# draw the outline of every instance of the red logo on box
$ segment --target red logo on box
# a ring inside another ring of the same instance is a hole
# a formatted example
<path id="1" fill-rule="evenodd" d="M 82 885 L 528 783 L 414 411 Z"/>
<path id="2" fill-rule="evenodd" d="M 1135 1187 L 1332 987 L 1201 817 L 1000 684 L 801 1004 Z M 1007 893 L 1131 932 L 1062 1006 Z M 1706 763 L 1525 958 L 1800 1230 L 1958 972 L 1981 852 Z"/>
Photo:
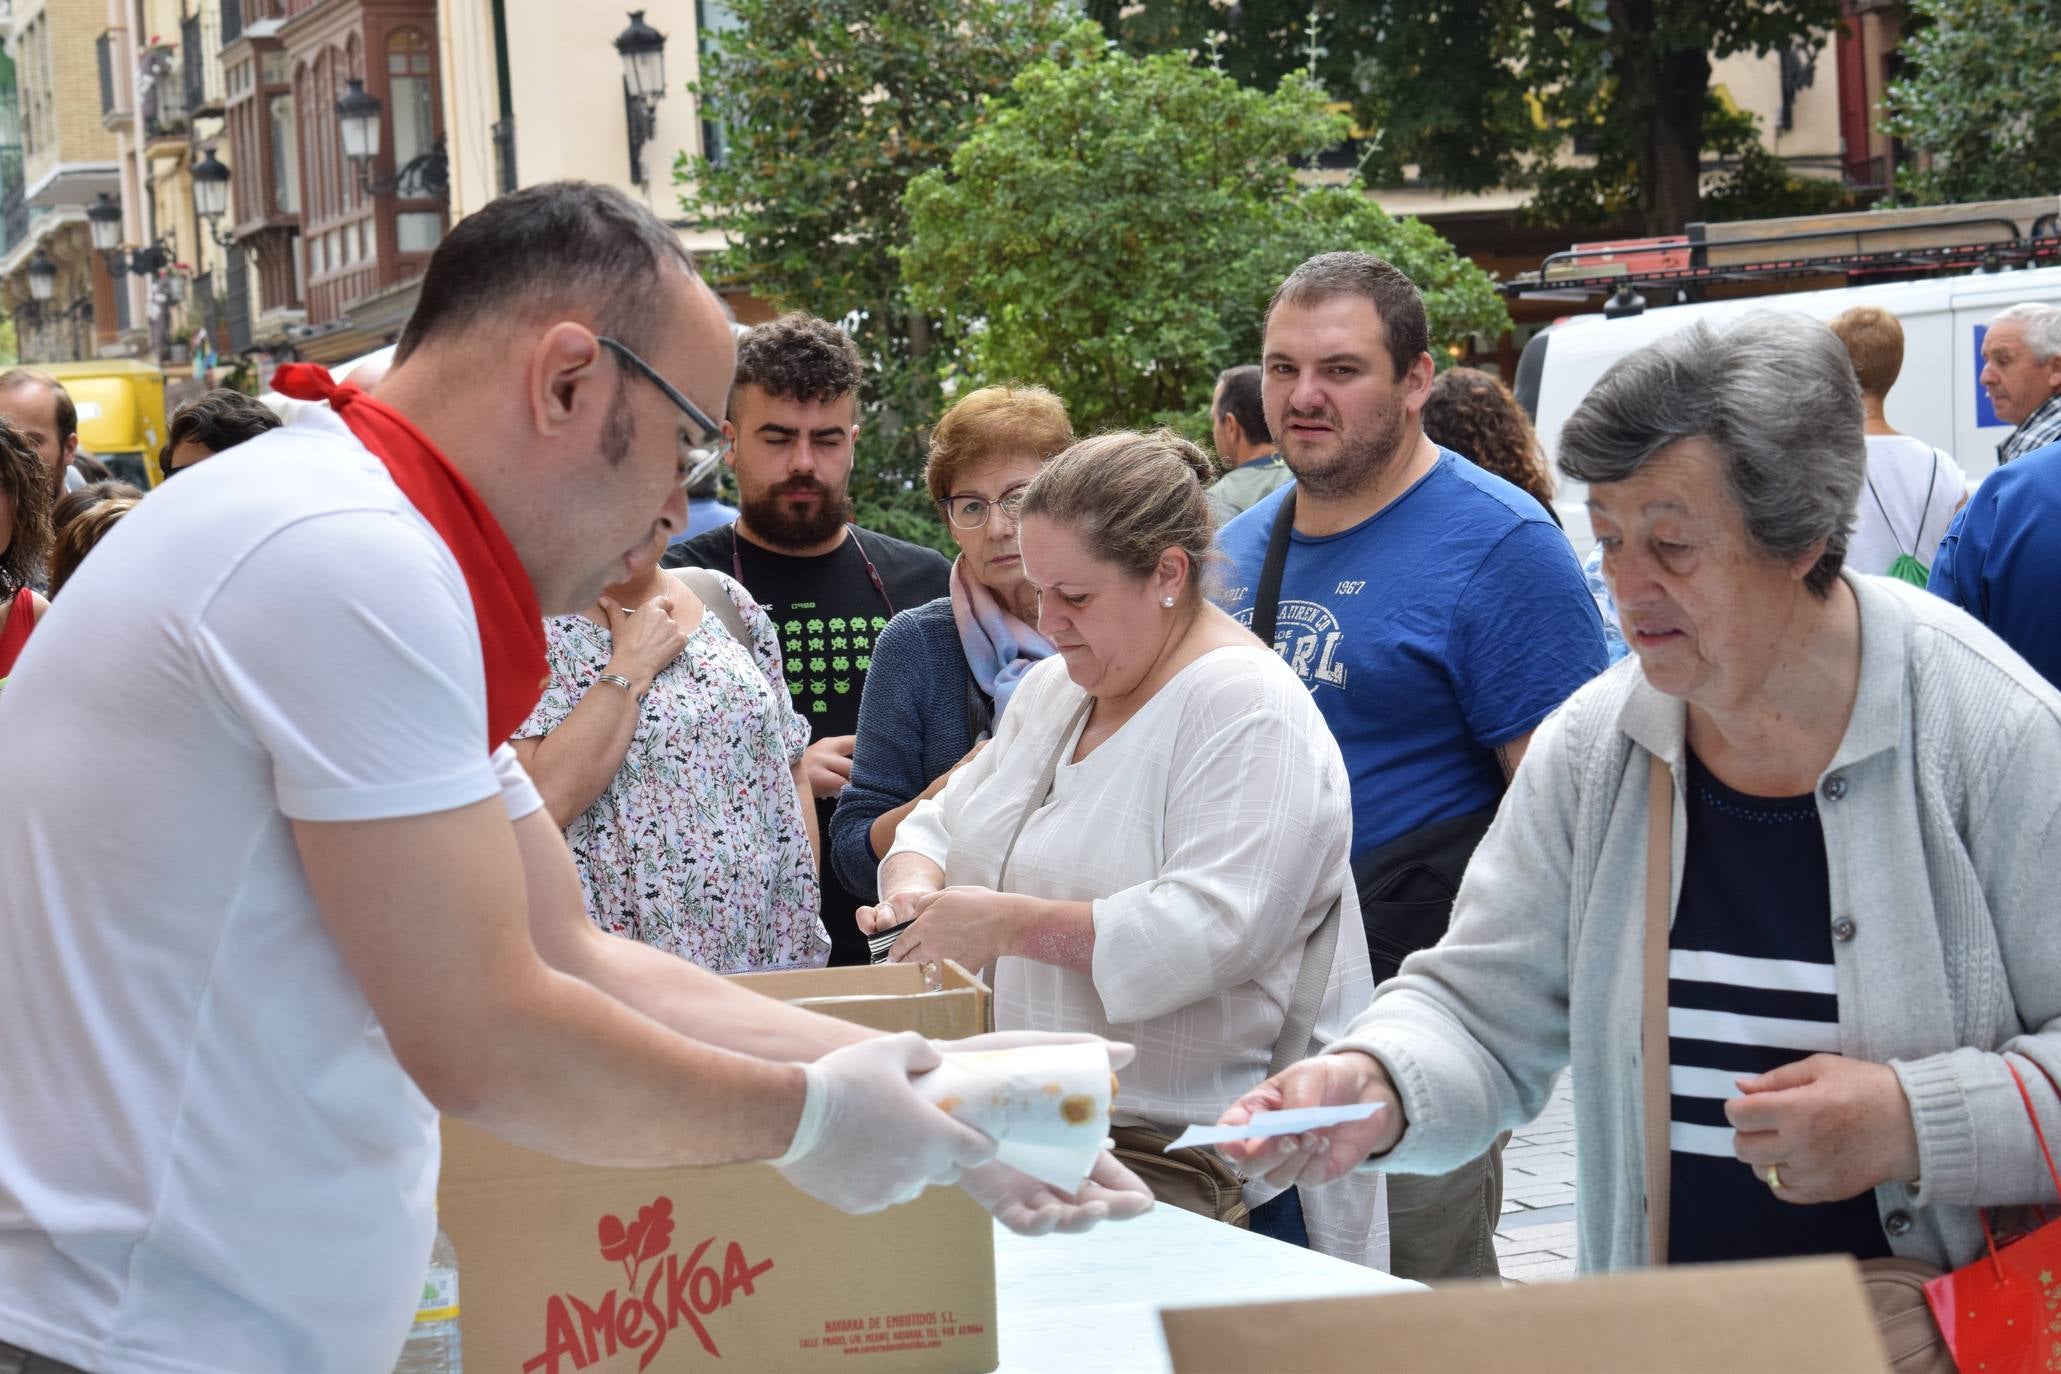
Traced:
<path id="1" fill-rule="evenodd" d="M 750 1265 L 739 1242 L 727 1243 L 720 1271 L 703 1260 L 716 1238 L 705 1238 L 684 1258 L 668 1250 L 674 1233 L 673 1200 L 662 1196 L 640 1210 L 627 1227 L 616 1215 L 603 1215 L 597 1228 L 602 1259 L 622 1265 L 626 1282 L 621 1293 L 611 1290 L 591 1305 L 570 1294 L 554 1295 L 546 1303 L 544 1349 L 523 1363 L 524 1374 L 560 1374 L 562 1360 L 576 1371 L 626 1350 L 643 1349 L 637 1368 L 643 1370 L 656 1358 L 672 1331 L 684 1321 L 711 1357 L 722 1357 L 703 1320 L 741 1296 L 753 1296 L 755 1280 L 775 1266 L 771 1259 Z"/>

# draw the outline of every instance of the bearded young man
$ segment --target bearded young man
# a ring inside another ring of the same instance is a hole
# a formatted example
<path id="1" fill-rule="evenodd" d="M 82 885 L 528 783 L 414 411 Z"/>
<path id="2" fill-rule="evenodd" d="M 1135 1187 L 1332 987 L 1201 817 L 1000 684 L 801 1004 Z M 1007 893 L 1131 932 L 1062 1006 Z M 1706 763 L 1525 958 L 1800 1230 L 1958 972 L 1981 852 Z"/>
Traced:
<path id="1" fill-rule="evenodd" d="M 875 639 L 897 612 L 947 595 L 951 564 L 938 552 L 853 525 L 849 491 L 862 364 L 853 341 L 838 326 L 796 311 L 753 329 L 740 340 L 729 421 L 724 425 L 740 495 L 738 520 L 676 545 L 663 560 L 666 567 L 701 567 L 732 575 L 765 607 L 782 637 L 783 665 L 792 701 L 812 726 L 803 768 L 818 807 L 819 834 L 827 834 L 838 795 L 849 780 L 860 699 Z M 824 867 L 822 919 L 832 940 L 831 965 L 866 964 L 870 951 L 854 917 L 860 902 Z"/>
<path id="2" fill-rule="evenodd" d="M 1266 321 L 1262 367 L 1266 420 L 1296 483 L 1268 496 L 1222 529 L 1219 542 L 1230 563 L 1220 604 L 1276 648 L 1305 681 L 1343 750 L 1354 791 L 1353 868 L 1377 979 L 1442 936 L 1461 874 L 1537 724 L 1607 663 L 1601 624 L 1571 547 L 1535 499 L 1425 437 L 1420 420 L 1434 372 L 1423 300 L 1405 274 L 1369 254 L 1336 251 L 1307 260 L 1277 290 Z M 1448 1175 L 1389 1178 L 1393 1272 L 1419 1281 L 1497 1275 L 1493 1236 L 1501 1198 L 1500 1146 Z"/>

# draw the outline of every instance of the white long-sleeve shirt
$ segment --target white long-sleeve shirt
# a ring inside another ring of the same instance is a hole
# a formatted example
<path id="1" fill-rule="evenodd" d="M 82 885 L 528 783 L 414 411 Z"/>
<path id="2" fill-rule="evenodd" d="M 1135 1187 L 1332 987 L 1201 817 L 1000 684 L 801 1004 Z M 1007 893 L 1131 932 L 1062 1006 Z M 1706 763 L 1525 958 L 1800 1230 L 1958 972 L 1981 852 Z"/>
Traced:
<path id="1" fill-rule="evenodd" d="M 1256 645 L 1214 650 L 1187 666 L 1087 757 L 1072 763 L 1072 721 L 1084 696 L 1057 657 L 1038 665 L 1019 688 L 991 746 L 901 823 L 892 853 L 918 852 L 944 868 L 947 883 L 1092 904 L 1095 938 L 1091 975 L 1009 956 L 994 971 L 997 1027 L 1089 1031 L 1136 1044 L 1137 1060 L 1121 1074 L 1116 1120 L 1165 1127 L 1214 1122 L 1230 1103 L 1266 1076 L 1310 935 L 1341 892 L 1345 901 L 1338 944 L 1317 1025 L 1317 1044 L 1339 1031 L 1372 997 L 1371 970 L 1350 872 L 1351 786 L 1338 748 L 1304 686 L 1276 654 Z M 1385 1263 L 1387 1230 L 1376 1178 L 1302 1194 L 1312 1242 L 1319 1250 L 1367 1263 Z M 1068 743 L 1048 802 L 1025 823 L 1002 882 L 998 873 L 1008 841 L 1064 734 Z M 1247 1189 L 1255 1202 L 1272 1193 L 1260 1184 Z"/>

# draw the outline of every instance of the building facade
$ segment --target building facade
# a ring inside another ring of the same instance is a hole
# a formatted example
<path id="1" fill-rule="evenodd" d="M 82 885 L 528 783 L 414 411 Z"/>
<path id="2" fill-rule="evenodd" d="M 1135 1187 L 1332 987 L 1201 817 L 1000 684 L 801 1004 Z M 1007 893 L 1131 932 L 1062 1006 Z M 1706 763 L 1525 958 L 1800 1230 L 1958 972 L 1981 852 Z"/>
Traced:
<path id="1" fill-rule="evenodd" d="M 92 357 L 113 346 L 129 319 L 130 295 L 116 288 L 93 252 L 84 209 L 101 193 L 119 189 L 115 137 L 103 116 L 110 83 L 101 79 L 105 0 L 17 0 L 4 14 L 6 72 L 0 75 L 0 306 L 14 319 L 18 355 L 29 360 L 61 361 Z M 30 264 L 56 269 L 49 300 L 37 301 L 31 286 Z"/>
<path id="2" fill-rule="evenodd" d="M 569 177 L 613 185 L 638 198 L 679 231 L 688 248 L 704 253 L 720 247 L 722 239 L 682 220 L 672 171 L 679 156 L 701 152 L 708 133 L 688 84 L 696 79 L 704 36 L 733 22 L 718 0 L 650 0 L 635 12 L 665 39 L 663 93 L 638 113 L 625 88 L 628 78 L 615 42 L 631 20 L 627 8 L 560 4 L 552 0 L 440 0 L 439 21 L 445 71 L 445 123 L 450 132 L 452 217 L 460 218 L 506 190 Z M 633 143 L 633 130 L 649 136 Z"/>

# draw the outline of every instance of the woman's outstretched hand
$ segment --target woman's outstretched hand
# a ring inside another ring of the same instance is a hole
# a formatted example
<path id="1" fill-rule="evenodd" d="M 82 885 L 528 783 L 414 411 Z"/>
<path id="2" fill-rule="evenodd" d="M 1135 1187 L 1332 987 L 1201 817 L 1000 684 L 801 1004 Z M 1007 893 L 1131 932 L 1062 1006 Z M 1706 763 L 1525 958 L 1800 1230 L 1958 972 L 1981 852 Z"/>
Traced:
<path id="1" fill-rule="evenodd" d="M 1261 1173 L 1271 1183 L 1285 1187 L 1297 1184 L 1320 1185 L 1344 1176 L 1372 1156 L 1386 1153 L 1399 1142 L 1407 1124 L 1397 1095 L 1384 1069 L 1373 1057 L 1353 1050 L 1308 1058 L 1267 1079 L 1238 1099 L 1219 1119 L 1220 1126 L 1245 1125 L 1256 1113 L 1308 1107 L 1378 1103 L 1383 1108 L 1368 1118 L 1296 1136 L 1225 1143 L 1217 1147 L 1225 1159 L 1249 1173 Z"/>

